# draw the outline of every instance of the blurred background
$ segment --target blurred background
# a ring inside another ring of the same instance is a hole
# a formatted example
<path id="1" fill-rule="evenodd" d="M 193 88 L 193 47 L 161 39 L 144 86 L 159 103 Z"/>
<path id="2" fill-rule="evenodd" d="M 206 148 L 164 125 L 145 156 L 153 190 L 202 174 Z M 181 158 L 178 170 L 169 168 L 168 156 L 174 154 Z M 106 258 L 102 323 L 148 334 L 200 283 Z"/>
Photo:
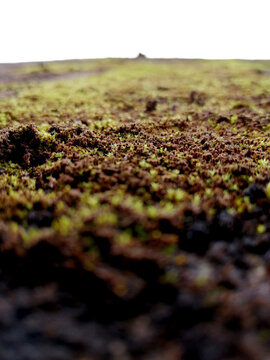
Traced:
<path id="1" fill-rule="evenodd" d="M 224 1 L 210 0 L 168 0 L 164 1 L 150 0 L 64 0 L 49 0 L 45 1 L 29 0 L 0 0 L 0 32 L 1 36 L 0 57 L 0 63 L 88 58 L 119 57 L 136 57 L 139 52 L 153 58 L 199 58 L 222 59 L 234 58 L 255 59 L 270 59 L 269 37 L 270 31 L 269 13 L 270 7 L 269 1 L 265 0 L 250 1 L 246 0 L 228 0 Z"/>

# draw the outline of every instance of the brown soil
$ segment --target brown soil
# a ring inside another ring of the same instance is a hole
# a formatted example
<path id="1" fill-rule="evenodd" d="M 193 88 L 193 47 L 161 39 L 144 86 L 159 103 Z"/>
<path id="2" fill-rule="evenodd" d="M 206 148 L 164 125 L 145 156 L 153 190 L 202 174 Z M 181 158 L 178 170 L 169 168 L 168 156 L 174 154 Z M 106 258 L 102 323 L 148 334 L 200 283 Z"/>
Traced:
<path id="1" fill-rule="evenodd" d="M 92 64 L 76 63 L 76 71 L 67 70 L 65 62 L 56 68 L 27 69 L 28 64 L 0 67 L 0 122 L 0 271 L 0 360 L 7 360 L 181 360 L 268 360 L 270 348 L 270 222 L 269 125 L 270 95 L 268 91 L 268 63 L 177 61 L 150 61 L 140 56 L 139 60 L 114 60 Z"/>

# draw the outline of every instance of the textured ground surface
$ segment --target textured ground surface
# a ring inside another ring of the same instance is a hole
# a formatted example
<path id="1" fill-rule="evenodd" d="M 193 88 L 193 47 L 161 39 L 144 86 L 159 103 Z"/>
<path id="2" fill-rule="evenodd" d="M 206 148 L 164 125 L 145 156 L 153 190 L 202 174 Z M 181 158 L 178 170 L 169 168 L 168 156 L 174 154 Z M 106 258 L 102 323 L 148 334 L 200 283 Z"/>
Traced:
<path id="1" fill-rule="evenodd" d="M 0 65 L 0 360 L 218 360 L 269 360 L 270 341 L 270 62 L 219 61 L 154 61 L 139 59 L 135 60 L 107 60 L 17 65 Z"/>

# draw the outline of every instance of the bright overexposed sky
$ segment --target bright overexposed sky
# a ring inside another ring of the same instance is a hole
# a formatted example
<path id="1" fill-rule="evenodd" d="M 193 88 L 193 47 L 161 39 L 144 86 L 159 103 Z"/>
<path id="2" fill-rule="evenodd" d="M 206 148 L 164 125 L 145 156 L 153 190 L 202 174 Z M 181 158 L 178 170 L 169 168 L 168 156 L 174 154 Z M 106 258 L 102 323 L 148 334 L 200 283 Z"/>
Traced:
<path id="1" fill-rule="evenodd" d="M 125 57 L 135 57 L 140 52 L 145 54 L 149 57 L 208 58 L 227 58 L 270 59 L 269 37 L 270 33 L 270 0 L 264 0 L 161 0 L 45 0 L 0 0 L 0 63 L 7 62 L 42 61 L 80 58 Z"/>

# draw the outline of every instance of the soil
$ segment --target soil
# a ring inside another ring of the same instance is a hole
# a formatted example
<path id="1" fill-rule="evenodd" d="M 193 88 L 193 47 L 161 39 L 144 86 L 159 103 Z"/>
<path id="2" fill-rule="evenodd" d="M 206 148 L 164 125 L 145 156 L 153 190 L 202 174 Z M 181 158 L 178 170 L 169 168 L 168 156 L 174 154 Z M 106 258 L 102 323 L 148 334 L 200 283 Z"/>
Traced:
<path id="1" fill-rule="evenodd" d="M 150 60 L 142 56 L 135 60 L 113 59 L 7 65 L 0 66 L 0 360 L 6 360 L 223 360 L 268 360 L 270 351 L 270 83 L 269 61 Z"/>

